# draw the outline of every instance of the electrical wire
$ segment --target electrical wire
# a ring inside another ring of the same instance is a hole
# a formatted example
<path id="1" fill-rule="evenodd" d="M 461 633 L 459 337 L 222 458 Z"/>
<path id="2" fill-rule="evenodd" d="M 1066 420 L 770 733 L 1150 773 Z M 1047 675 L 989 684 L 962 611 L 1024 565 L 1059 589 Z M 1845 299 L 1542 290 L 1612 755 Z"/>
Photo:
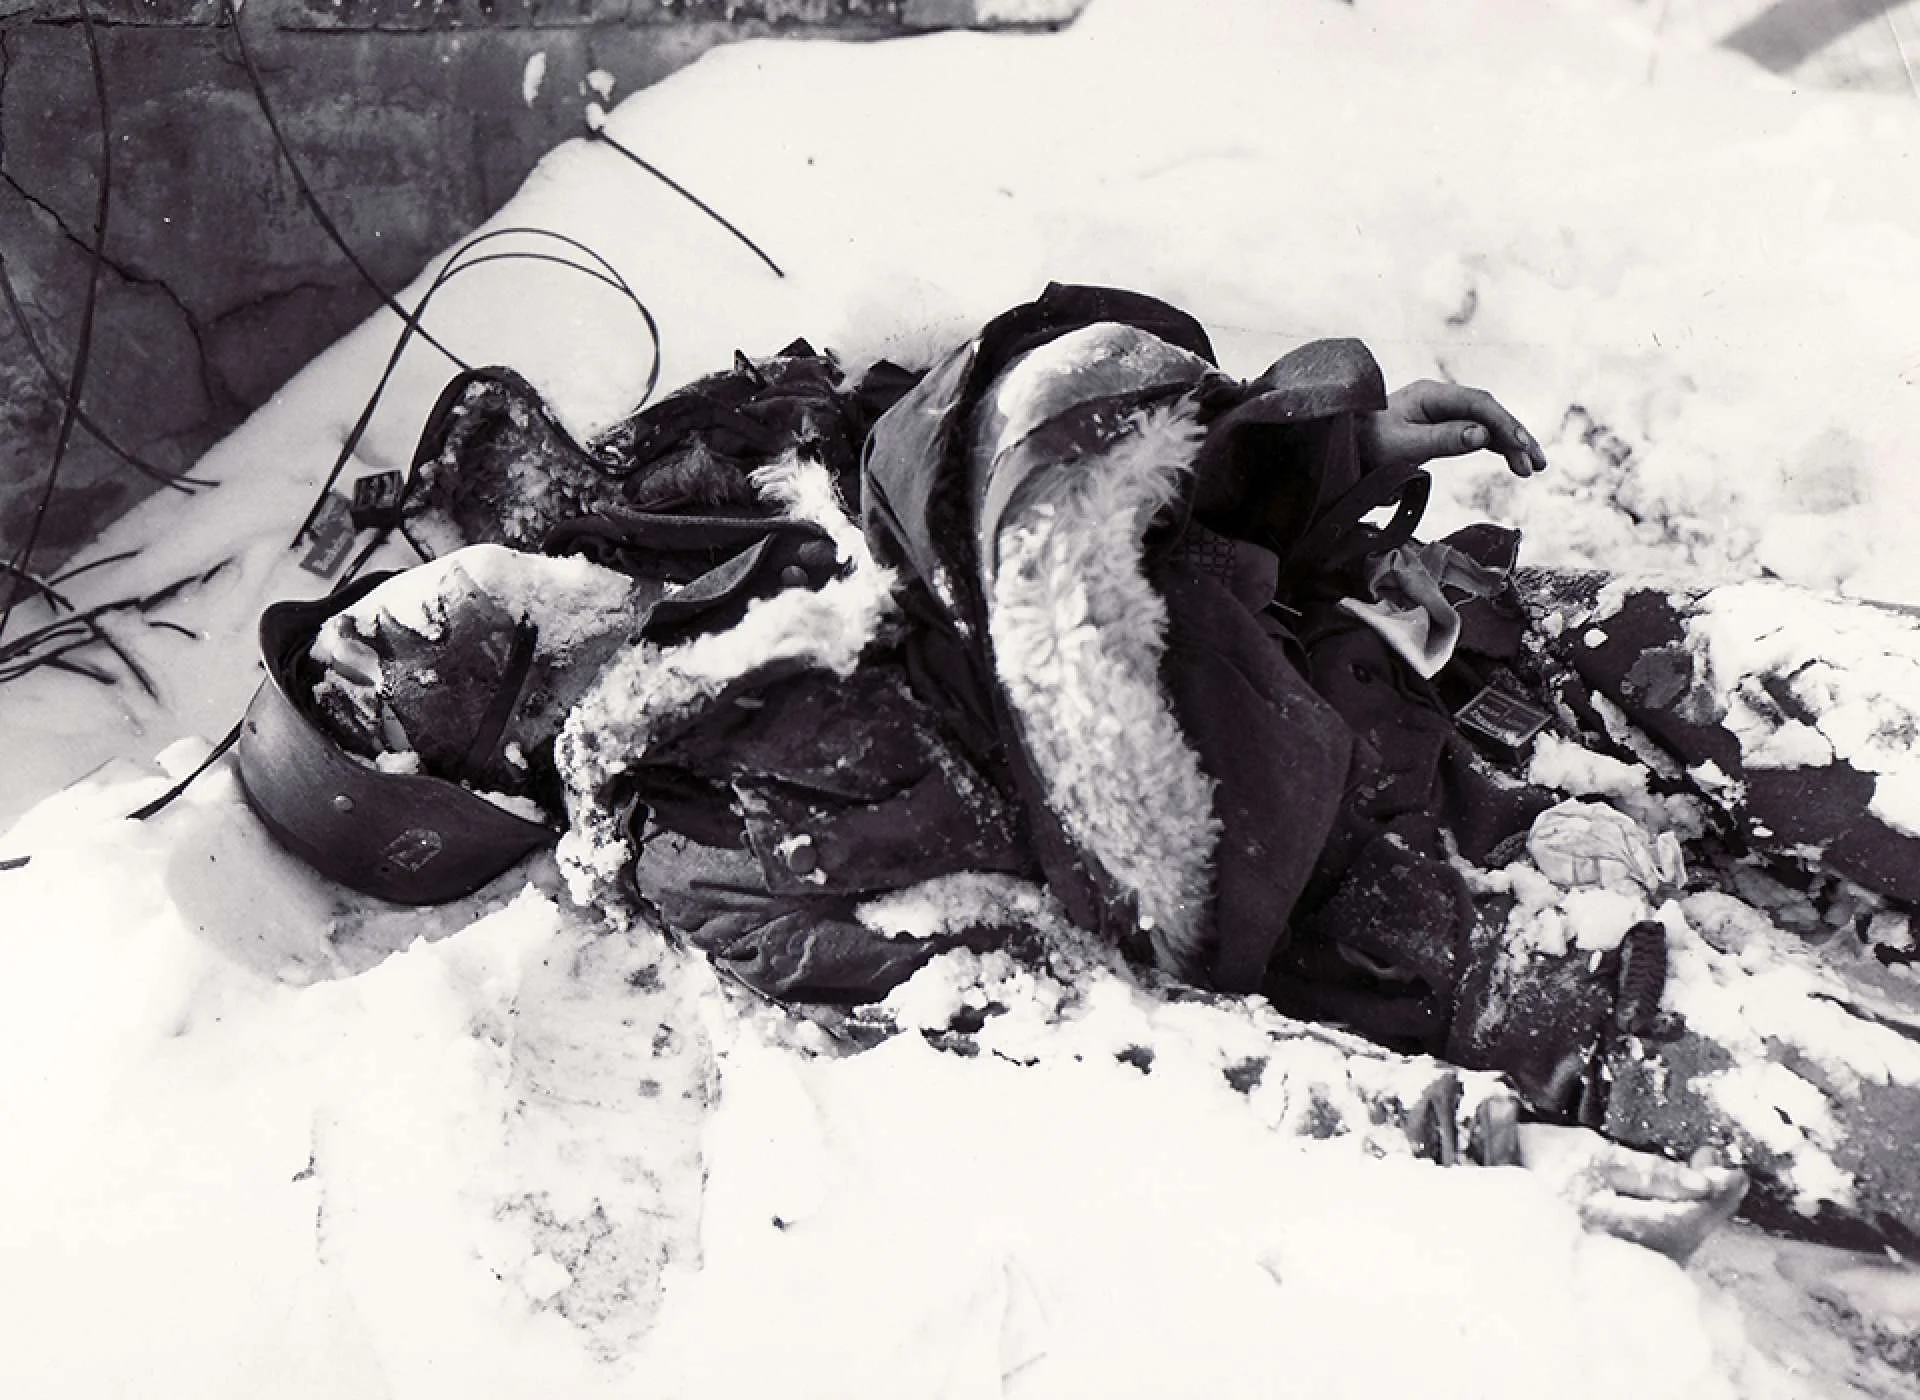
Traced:
<path id="1" fill-rule="evenodd" d="M 259 70 L 247 45 L 236 0 L 221 0 L 241 62 L 258 107 L 303 201 L 322 229 L 363 280 L 388 309 L 406 320 L 408 312 L 374 275 L 354 249 L 321 203 L 306 177 L 303 166 L 295 154 L 281 127 Z M 452 360 L 463 371 L 471 367 L 429 332 L 420 330 L 421 338 Z"/>
<path id="2" fill-rule="evenodd" d="M 630 161 L 691 203 L 747 247 L 778 276 L 784 279 L 786 275 L 779 265 L 750 237 L 697 195 L 606 131 L 604 121 L 596 122 L 589 119 L 589 129 L 592 137 L 605 143 Z"/>
<path id="3" fill-rule="evenodd" d="M 147 595 L 123 598 L 76 612 L 61 598 L 58 605 L 70 607 L 70 615 L 0 644 L 0 682 L 15 679 L 44 664 L 75 671 L 110 684 L 113 678 L 105 672 L 62 660 L 78 649 L 96 645 L 104 646 L 119 656 L 142 687 L 152 694 L 155 688 L 150 677 L 116 640 L 107 634 L 102 619 L 114 614 L 132 611 L 144 616 L 191 585 L 206 582 L 226 566 L 224 562 L 210 570 L 175 581 Z"/>
<path id="4" fill-rule="evenodd" d="M 343 441 L 342 447 L 291 542 L 296 547 L 306 536 L 360 442 L 373 417 L 412 335 L 416 333 L 433 298 L 455 277 L 476 267 L 495 262 L 518 260 L 550 262 L 575 270 L 623 293 L 639 313 L 648 331 L 651 353 L 649 371 L 638 402 L 644 405 L 657 386 L 661 370 L 662 344 L 657 321 L 645 303 L 610 262 L 584 242 L 556 231 L 532 226 L 511 226 L 476 234 L 455 249 L 413 309 L 405 313 L 406 322 L 361 413 Z M 495 240 L 512 237 L 538 237 L 556 240 L 598 264 L 598 268 L 583 267 L 557 254 L 520 250 L 475 255 L 475 250 Z"/>
<path id="5" fill-rule="evenodd" d="M 240 737 L 244 721 L 236 723 L 195 768 L 161 795 L 128 815 L 126 820 L 143 821 L 158 813 L 187 791 L 189 787 L 233 747 Z"/>
<path id="6" fill-rule="evenodd" d="M 41 580 L 29 572 L 19 569 L 10 562 L 0 561 L 0 573 L 15 580 L 15 587 L 24 587 L 42 596 L 52 610 L 71 609 L 72 605 L 58 590 L 55 582 Z"/>

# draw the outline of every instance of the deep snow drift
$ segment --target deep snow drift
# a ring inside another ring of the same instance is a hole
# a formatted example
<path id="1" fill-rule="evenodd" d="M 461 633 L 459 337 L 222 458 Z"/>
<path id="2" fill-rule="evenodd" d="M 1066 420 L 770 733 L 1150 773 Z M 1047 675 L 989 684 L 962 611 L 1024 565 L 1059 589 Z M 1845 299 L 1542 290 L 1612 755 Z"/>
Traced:
<path id="1" fill-rule="evenodd" d="M 1783 1301 L 1776 1335 L 1714 1283 L 1749 1269 L 1754 1241 L 1735 1238 L 1690 1270 L 1580 1229 L 1572 1211 L 1524 1172 L 1432 1168 L 1368 1131 L 1316 1142 L 1294 1131 L 1378 1088 L 1322 1039 L 1289 1040 L 1254 1093 L 1227 1084 L 1221 1059 L 1271 1035 L 1258 1012 L 1163 1004 L 1094 962 L 1075 986 L 1029 985 L 1017 1056 L 957 1058 L 908 1035 L 853 1057 L 650 940 L 603 939 L 543 863 L 460 905 L 429 913 L 368 909 L 277 853 L 218 768 L 152 823 L 122 823 L 234 723 L 257 679 L 251 625 L 265 601 L 325 590 L 286 544 L 379 372 L 398 324 L 381 316 L 329 353 L 201 464 L 218 492 L 150 502 L 96 547 L 139 556 L 74 581 L 76 601 L 105 601 L 227 564 L 162 612 L 197 635 L 120 623 L 161 694 L 45 672 L 0 688 L 10 765 L 0 855 L 34 858 L 0 877 L 0 1201 L 1 1390 L 15 1395 L 368 1396 L 604 1394 L 1710 1396 L 1898 1392 L 1910 1379 L 1862 1362 Z M 803 334 L 846 359 L 921 362 L 1052 278 L 1132 285 L 1192 310 L 1240 374 L 1319 334 L 1366 338 L 1395 382 L 1442 373 L 1494 388 L 1546 441 L 1553 469 L 1523 485 L 1494 462 L 1445 464 L 1433 529 L 1488 515 L 1524 526 L 1532 559 L 1673 571 L 1692 581 L 1765 576 L 1920 605 L 1912 442 L 1920 441 L 1920 103 L 1793 90 L 1725 55 L 1652 36 L 1646 5 L 1259 0 L 1102 0 L 1058 36 L 949 35 L 875 46 L 740 44 L 616 108 L 609 128 L 752 231 L 791 274 L 782 280 L 603 144 L 557 149 L 498 221 L 563 229 L 618 266 L 661 321 L 666 386 Z M 495 264 L 461 277 L 434 302 L 431 328 L 470 361 L 518 367 L 584 432 L 626 412 L 651 366 L 637 315 L 602 286 L 538 264 Z M 412 348 L 348 474 L 403 464 L 449 364 Z M 1014 973 L 954 958 L 913 983 L 901 1014 L 927 1017 Z M 1153 1074 L 1116 1057 L 1149 1045 Z"/>

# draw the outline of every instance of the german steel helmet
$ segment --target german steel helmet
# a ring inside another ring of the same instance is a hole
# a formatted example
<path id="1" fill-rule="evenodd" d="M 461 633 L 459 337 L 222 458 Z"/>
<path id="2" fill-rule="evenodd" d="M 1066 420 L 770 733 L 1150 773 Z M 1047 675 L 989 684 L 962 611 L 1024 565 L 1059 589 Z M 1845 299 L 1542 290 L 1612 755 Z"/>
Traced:
<path id="1" fill-rule="evenodd" d="M 473 892 L 558 836 L 554 828 L 513 814 L 460 785 L 431 775 L 385 772 L 353 758 L 323 732 L 301 705 L 300 662 L 326 619 L 364 596 L 392 574 L 369 575 L 319 600 L 274 603 L 261 616 L 259 635 L 267 675 L 245 713 L 237 746 L 239 779 L 250 806 L 279 843 L 325 877 L 363 893 L 401 904 L 425 905 L 445 902 Z"/>

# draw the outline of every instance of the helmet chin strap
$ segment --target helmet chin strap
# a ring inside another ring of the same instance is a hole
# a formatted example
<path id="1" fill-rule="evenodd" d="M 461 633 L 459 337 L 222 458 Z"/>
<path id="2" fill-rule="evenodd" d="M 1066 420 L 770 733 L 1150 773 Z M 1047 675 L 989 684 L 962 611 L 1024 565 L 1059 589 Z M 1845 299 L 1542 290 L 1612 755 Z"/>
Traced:
<path id="1" fill-rule="evenodd" d="M 192 771 L 161 795 L 128 815 L 126 820 L 143 821 L 157 814 L 182 795 L 237 742 L 241 734 L 242 724 L 237 722 Z"/>
<path id="2" fill-rule="evenodd" d="M 530 617 L 522 616 L 516 625 L 500 683 L 478 723 L 463 755 L 459 772 L 470 773 L 495 751 L 518 705 L 530 672 L 535 653 L 538 629 Z"/>

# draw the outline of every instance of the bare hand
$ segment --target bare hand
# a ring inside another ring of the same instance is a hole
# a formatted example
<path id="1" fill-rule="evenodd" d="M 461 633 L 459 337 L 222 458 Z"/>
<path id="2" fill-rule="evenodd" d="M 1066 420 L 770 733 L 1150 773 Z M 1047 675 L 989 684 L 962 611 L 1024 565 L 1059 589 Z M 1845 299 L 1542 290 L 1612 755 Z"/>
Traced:
<path id="1" fill-rule="evenodd" d="M 1421 465 L 1436 458 L 1458 456 L 1488 448 L 1505 456 L 1513 474 L 1525 478 L 1547 467 L 1544 451 L 1519 420 L 1484 390 L 1424 379 L 1407 385 L 1390 394 L 1387 408 L 1362 417 L 1358 425 L 1362 459 L 1375 468 Z"/>
<path id="2" fill-rule="evenodd" d="M 1713 1230 L 1733 1215 L 1749 1183 L 1744 1173 L 1724 1166 L 1683 1164 L 1614 1144 L 1588 1129 L 1530 1124 L 1520 1127 L 1521 1164 L 1548 1179 L 1578 1210 L 1586 1226 L 1649 1247 L 1684 1263 Z"/>

